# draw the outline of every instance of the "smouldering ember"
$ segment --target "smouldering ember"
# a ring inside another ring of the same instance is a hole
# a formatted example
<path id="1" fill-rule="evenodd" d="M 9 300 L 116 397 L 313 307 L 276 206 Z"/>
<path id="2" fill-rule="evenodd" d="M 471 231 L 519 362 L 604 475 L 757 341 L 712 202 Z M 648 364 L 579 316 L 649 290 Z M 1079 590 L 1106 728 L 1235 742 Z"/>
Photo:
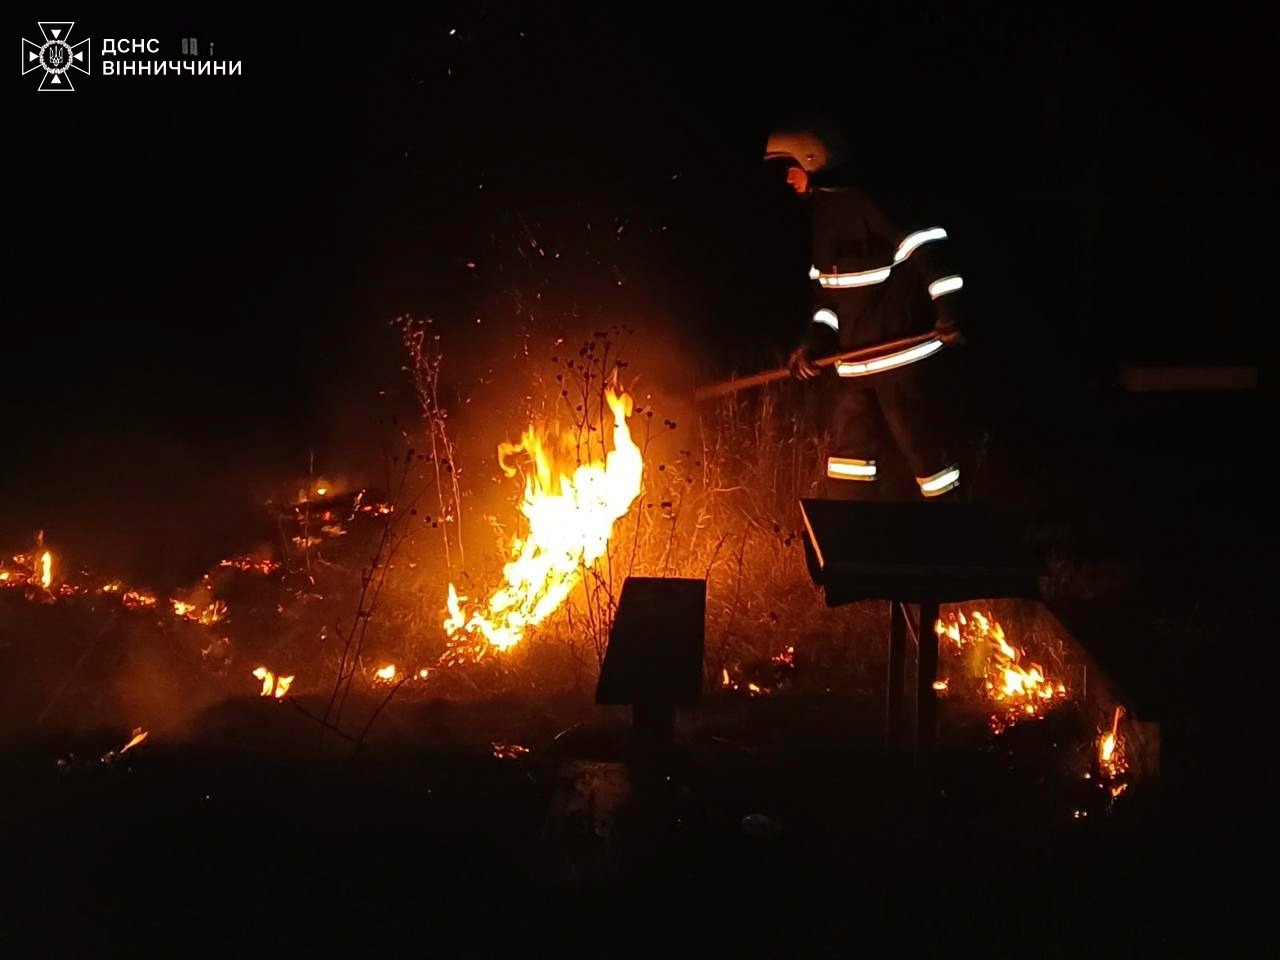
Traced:
<path id="1" fill-rule="evenodd" d="M 509 649 L 561 607 L 590 567 L 604 555 L 616 521 L 625 515 L 641 491 L 643 454 L 632 439 L 627 421 L 633 409 L 631 396 L 608 389 L 605 395 L 613 420 L 611 449 L 600 456 L 586 429 L 557 437 L 531 424 L 518 443 L 499 446 L 499 458 L 506 476 L 516 476 L 517 468 L 508 461 L 520 451 L 532 462 L 526 473 L 521 509 L 528 532 L 513 534 L 509 546 L 510 561 L 504 566 L 504 581 L 483 604 L 473 604 L 450 583 L 447 596 L 448 616 L 443 625 L 450 639 L 481 640 L 500 650 Z"/>
<path id="2" fill-rule="evenodd" d="M 43 530 L 37 534 L 35 550 L 31 553 L 16 554 L 12 559 L 12 565 L 0 566 L 0 587 L 28 587 L 29 599 L 53 603 L 57 596 L 72 597 L 87 595 L 118 597 L 125 608 L 137 610 L 152 610 L 164 607 L 157 595 L 143 588 L 126 586 L 122 581 L 114 579 L 94 585 L 94 578 L 82 571 L 74 580 L 59 569 L 59 559 L 44 543 Z M 168 598 L 167 607 L 175 618 L 207 626 L 220 623 L 228 618 L 229 610 L 225 601 L 218 599 L 197 600 L 189 596 Z M 281 563 L 267 558 L 239 556 L 220 561 L 215 569 L 230 569 L 267 576 L 280 571 Z M 212 575 L 212 571 L 201 578 L 203 583 L 210 582 Z"/>
<path id="3" fill-rule="evenodd" d="M 250 674 L 261 682 L 260 696 L 279 699 L 284 697 L 295 679 L 294 675 L 278 675 L 264 666 L 258 666 Z"/>
<path id="4" fill-rule="evenodd" d="M 769 657 L 767 664 L 762 661 L 746 665 L 736 663 L 721 668 L 720 685 L 723 690 L 744 691 L 753 698 L 771 695 L 787 685 L 789 673 L 795 669 L 795 657 L 796 653 L 794 645 L 787 645 L 779 652 Z M 744 673 L 755 678 L 748 680 Z"/>
<path id="5" fill-rule="evenodd" d="M 997 734 L 1025 717 L 1039 717 L 1057 701 L 1068 696 L 1064 683 L 1050 679 L 1041 665 L 1033 662 L 1022 664 L 1023 652 L 1008 642 L 1002 625 L 989 613 L 973 610 L 968 616 L 962 611 L 951 612 L 937 620 L 934 628 L 939 638 L 949 641 L 957 651 L 970 650 L 983 656 L 982 685 L 986 698 L 1001 709 L 991 716 L 991 726 Z M 940 681 L 943 690 L 950 690 L 950 681 L 945 678 Z"/>
<path id="6" fill-rule="evenodd" d="M 202 606 L 194 602 L 174 598 L 170 600 L 174 615 L 182 619 L 208 626 L 218 623 L 225 619 L 227 614 L 227 604 L 219 599 Z"/>
<path id="7" fill-rule="evenodd" d="M 155 595 L 145 591 L 137 590 L 128 590 L 123 593 L 122 598 L 122 603 L 127 607 L 148 609 L 156 607 L 158 602 Z"/>
<path id="8" fill-rule="evenodd" d="M 527 747 L 519 744 L 500 742 L 493 742 L 491 745 L 491 751 L 493 756 L 498 759 L 518 759 L 529 754 L 531 750 Z"/>
<path id="9" fill-rule="evenodd" d="M 0 564 L 0 585 L 12 587 L 27 586 L 40 590 L 47 594 L 51 593 L 54 583 L 55 554 L 44 544 L 44 531 L 39 531 L 36 536 L 34 550 L 30 553 L 20 553 L 12 557 L 12 567 Z"/>
<path id="10" fill-rule="evenodd" d="M 249 556 L 239 556 L 221 560 L 218 567 L 235 569 L 245 572 L 254 572 L 265 576 L 273 574 L 279 571 L 281 567 L 280 562 L 266 558 L 256 558 Z"/>

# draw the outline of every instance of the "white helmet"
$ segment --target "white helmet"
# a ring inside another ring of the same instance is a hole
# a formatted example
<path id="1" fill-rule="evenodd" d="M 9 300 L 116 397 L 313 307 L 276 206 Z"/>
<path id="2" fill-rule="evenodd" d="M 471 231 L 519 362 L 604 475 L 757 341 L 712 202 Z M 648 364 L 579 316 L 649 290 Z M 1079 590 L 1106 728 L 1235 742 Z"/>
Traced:
<path id="1" fill-rule="evenodd" d="M 767 141 L 764 159 L 768 160 L 782 158 L 790 159 L 797 163 L 808 173 L 813 174 L 840 163 L 840 151 L 836 135 L 832 131 L 822 135 L 811 129 L 793 129 L 772 132 Z"/>

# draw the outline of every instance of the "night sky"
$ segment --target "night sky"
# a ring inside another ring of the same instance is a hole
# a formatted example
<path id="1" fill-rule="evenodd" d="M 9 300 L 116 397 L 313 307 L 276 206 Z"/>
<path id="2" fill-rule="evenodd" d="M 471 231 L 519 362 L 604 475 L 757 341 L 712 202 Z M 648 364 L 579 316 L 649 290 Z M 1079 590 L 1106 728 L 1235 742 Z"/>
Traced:
<path id="1" fill-rule="evenodd" d="M 307 469 L 312 450 L 324 470 L 358 476 L 380 449 L 389 410 L 409 411 L 392 317 L 431 314 L 445 338 L 447 389 L 458 403 L 507 415 L 528 389 L 523 350 L 544 356 L 552 339 L 623 321 L 636 329 L 639 374 L 664 391 L 777 361 L 804 328 L 804 216 L 758 161 L 770 124 L 802 112 L 825 114 L 846 125 L 859 176 L 878 194 L 937 211 L 963 253 L 972 340 L 1019 409 L 1061 423 L 1081 393 L 1112 379 L 1117 363 L 1130 360 L 1256 361 L 1264 187 L 1262 51 L 1249 24 L 1159 21 L 986 4 L 841 5 L 832 15 L 807 6 L 719 14 L 655 5 L 582 14 L 560 4 L 474 4 L 405 18 L 346 12 L 270 24 L 252 12 L 80 20 L 76 35 L 94 37 L 95 74 L 63 98 L 37 94 L 35 76 L 11 77 L 19 122 L 10 137 L 11 295 L 1 345 L 0 545 L 21 544 L 41 524 L 82 539 L 126 530 L 169 540 L 194 511 L 216 528 Z M 101 35 L 158 37 L 174 60 L 181 35 L 213 39 L 217 58 L 243 61 L 243 77 L 104 78 L 96 68 Z M 473 434 L 488 446 L 519 419 Z M 13 29 L 35 37 L 35 21 Z"/>

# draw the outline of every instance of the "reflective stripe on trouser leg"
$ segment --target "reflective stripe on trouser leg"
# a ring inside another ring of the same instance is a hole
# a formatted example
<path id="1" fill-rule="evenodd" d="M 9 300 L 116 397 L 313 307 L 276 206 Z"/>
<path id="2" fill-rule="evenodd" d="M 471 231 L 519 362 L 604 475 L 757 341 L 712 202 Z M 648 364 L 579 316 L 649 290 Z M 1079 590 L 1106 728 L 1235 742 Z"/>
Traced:
<path id="1" fill-rule="evenodd" d="M 841 480 L 874 481 L 877 474 L 875 461 L 840 457 L 827 457 L 827 477 Z"/>
<path id="2" fill-rule="evenodd" d="M 934 497 L 950 491 L 959 485 L 960 471 L 957 465 L 951 465 L 930 476 L 916 478 L 921 493 L 926 497 Z"/>

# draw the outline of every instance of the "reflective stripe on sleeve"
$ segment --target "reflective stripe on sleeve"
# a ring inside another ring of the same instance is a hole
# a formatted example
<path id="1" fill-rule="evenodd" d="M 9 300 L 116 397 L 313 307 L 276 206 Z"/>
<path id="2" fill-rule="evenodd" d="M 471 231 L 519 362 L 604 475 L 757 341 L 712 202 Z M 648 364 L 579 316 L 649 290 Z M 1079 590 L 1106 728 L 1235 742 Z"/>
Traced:
<path id="1" fill-rule="evenodd" d="M 952 275 L 933 281 L 928 287 L 931 298 L 935 300 L 939 298 L 962 288 L 963 286 L 963 278 L 958 275 Z"/>
<path id="2" fill-rule="evenodd" d="M 923 230 L 914 232 L 906 237 L 899 246 L 894 257 L 894 264 L 900 263 L 905 260 L 919 247 L 927 243 L 939 240 L 946 239 L 948 235 L 945 229 L 940 227 L 933 227 Z"/>
<path id="3" fill-rule="evenodd" d="M 881 283 L 889 278 L 893 267 L 908 259 L 914 251 L 924 244 L 948 238 L 945 228 L 933 227 L 908 235 L 899 245 L 894 255 L 892 263 L 887 266 L 852 272 L 836 272 L 824 273 L 815 265 L 810 268 L 809 277 L 818 281 L 823 288 L 832 289 L 862 287 Z"/>
<path id="4" fill-rule="evenodd" d="M 865 361 L 845 361 L 836 363 L 836 373 L 843 378 L 850 378 L 864 376 L 903 366 L 915 362 L 931 355 L 943 346 L 941 339 L 931 339 L 921 344 Z"/>

